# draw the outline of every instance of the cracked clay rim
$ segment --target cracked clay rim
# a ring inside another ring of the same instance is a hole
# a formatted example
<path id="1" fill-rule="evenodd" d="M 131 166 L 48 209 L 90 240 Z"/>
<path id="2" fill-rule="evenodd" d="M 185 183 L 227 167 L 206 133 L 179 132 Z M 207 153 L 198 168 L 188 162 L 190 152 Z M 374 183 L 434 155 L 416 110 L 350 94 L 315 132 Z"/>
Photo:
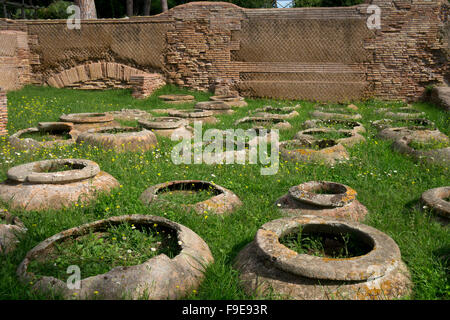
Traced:
<path id="1" fill-rule="evenodd" d="M 324 207 L 341 207 L 349 204 L 356 199 L 357 192 L 353 189 L 343 184 L 325 181 L 311 181 L 289 188 L 289 195 L 294 199 L 298 201 Z M 332 194 L 319 194 L 314 192 L 319 189 L 331 190 L 338 193 Z"/>
<path id="2" fill-rule="evenodd" d="M 175 117 L 157 117 L 150 121 L 144 120 L 140 120 L 138 121 L 139 125 L 147 129 L 176 129 L 185 126 L 189 125 L 188 124 L 187 120 L 181 118 Z"/>
<path id="3" fill-rule="evenodd" d="M 99 123 L 110 122 L 114 120 L 114 118 L 112 115 L 104 113 L 72 113 L 74 114 L 61 115 L 60 120 L 65 122 L 80 123 Z"/>
<path id="4" fill-rule="evenodd" d="M 22 182 L 54 184 L 57 183 L 72 182 L 91 178 L 97 175 L 100 171 L 99 165 L 93 161 L 82 159 L 56 159 L 52 160 L 47 160 L 32 162 L 14 167 L 8 170 L 7 175 L 8 179 L 15 181 Z M 40 168 L 49 168 L 53 165 L 65 165 L 67 164 L 82 166 L 82 168 L 65 171 L 51 172 L 40 172 Z"/>
<path id="5" fill-rule="evenodd" d="M 397 245 L 389 236 L 378 230 L 363 224 L 326 217 L 320 217 L 312 215 L 278 219 L 264 224 L 256 233 L 255 242 L 262 255 L 270 261 L 276 268 L 296 275 L 313 279 L 355 281 L 373 280 L 383 276 L 396 268 L 401 260 L 400 250 Z M 304 254 L 300 254 L 279 243 L 279 238 L 293 231 L 300 226 L 308 226 L 314 225 L 326 229 L 342 230 L 356 234 L 370 243 L 373 249 L 364 255 L 345 259 L 325 258 Z"/>

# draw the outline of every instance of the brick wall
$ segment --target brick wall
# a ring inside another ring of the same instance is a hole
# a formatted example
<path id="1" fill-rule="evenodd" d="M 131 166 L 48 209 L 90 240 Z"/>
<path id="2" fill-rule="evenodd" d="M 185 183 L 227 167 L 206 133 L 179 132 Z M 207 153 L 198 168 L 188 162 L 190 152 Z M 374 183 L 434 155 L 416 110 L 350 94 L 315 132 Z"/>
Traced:
<path id="1" fill-rule="evenodd" d="M 0 30 L 0 86 L 9 91 L 19 89 L 24 85 L 30 83 L 32 74 L 31 64 L 38 58 L 31 54 L 28 43 L 29 38 L 26 32 L 10 30 Z"/>
<path id="2" fill-rule="evenodd" d="M 39 63 L 32 64 L 32 82 L 44 84 L 62 73 L 86 64 L 114 62 L 149 73 L 163 73 L 167 82 L 198 90 L 214 90 L 218 83 L 225 83 L 245 96 L 332 101 L 340 101 L 373 97 L 384 99 L 416 100 L 420 98 L 426 86 L 432 84 L 444 84 L 449 81 L 448 20 L 449 6 L 447 0 L 371 0 L 381 8 L 381 30 L 369 30 L 366 25 L 368 4 L 342 8 L 244 9 L 225 2 L 193 2 L 176 7 L 160 15 L 127 19 L 104 19 L 82 22 L 81 30 L 68 30 L 64 20 L 38 21 L 13 21 L 0 19 L 0 30 L 19 30 L 28 32 L 30 52 L 39 56 Z M 71 85 L 77 87 L 97 85 L 101 87 L 122 86 L 122 82 L 99 80 L 94 84 L 87 80 Z"/>
<path id="3" fill-rule="evenodd" d="M 1 87 L 0 90 L 0 136 L 8 134 L 7 133 L 7 127 L 6 129 L 8 119 L 7 110 L 7 98 L 6 93 Z"/>

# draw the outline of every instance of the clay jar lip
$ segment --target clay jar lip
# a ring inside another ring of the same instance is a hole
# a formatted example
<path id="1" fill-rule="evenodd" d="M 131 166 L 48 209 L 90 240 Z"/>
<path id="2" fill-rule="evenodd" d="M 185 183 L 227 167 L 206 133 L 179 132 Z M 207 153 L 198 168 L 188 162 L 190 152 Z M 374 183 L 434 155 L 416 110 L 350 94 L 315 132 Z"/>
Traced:
<path id="1" fill-rule="evenodd" d="M 215 96 L 211 96 L 210 99 L 212 101 L 224 101 L 228 102 L 239 101 L 243 101 L 244 99 L 244 98 L 237 95 L 217 95 Z"/>
<path id="2" fill-rule="evenodd" d="M 114 118 L 112 115 L 105 113 L 74 113 L 72 114 L 65 114 L 60 117 L 61 122 L 62 121 L 69 122 L 80 124 L 85 123 L 97 123 L 110 122 L 114 120 Z"/>
<path id="3" fill-rule="evenodd" d="M 263 225 L 256 233 L 255 242 L 260 253 L 277 268 L 286 272 L 303 277 L 326 280 L 353 281 L 373 280 L 382 276 L 396 268 L 400 261 L 401 255 L 398 246 L 389 236 L 378 230 L 363 224 L 329 217 L 322 217 L 310 215 L 277 219 Z M 299 254 L 283 245 L 279 242 L 279 238 L 296 230 L 299 226 L 312 228 L 336 234 L 341 232 L 352 233 L 372 248 L 369 252 L 363 255 L 346 259 L 326 258 L 303 254 Z"/>
<path id="4" fill-rule="evenodd" d="M 324 207 L 341 207 L 349 204 L 356 199 L 357 192 L 353 189 L 346 185 L 338 183 L 326 181 L 311 181 L 289 188 L 289 193 L 290 197 L 297 201 L 314 205 Z M 315 193 L 319 190 L 324 190 L 332 192 L 334 194 L 325 194 Z"/>
<path id="5" fill-rule="evenodd" d="M 147 129 L 176 129 L 185 126 L 189 125 L 188 124 L 187 120 L 177 117 L 156 117 L 150 121 L 148 120 L 138 120 L 139 125 Z"/>
<path id="6" fill-rule="evenodd" d="M 172 110 L 168 112 L 169 116 L 177 117 L 182 118 L 202 118 L 209 117 L 213 116 L 213 112 L 208 110 L 194 109 L 191 109 L 187 110 Z"/>
<path id="7" fill-rule="evenodd" d="M 223 101 L 206 101 L 202 102 L 198 102 L 194 107 L 195 109 L 206 110 L 230 110 L 232 109 L 230 105 L 227 104 Z"/>
<path id="8" fill-rule="evenodd" d="M 19 266 L 17 270 L 19 277 L 23 280 L 31 280 L 35 278 L 34 274 L 28 271 L 29 263 L 56 243 L 60 243 L 67 239 L 79 237 L 87 234 L 92 231 L 101 231 L 110 226 L 111 225 L 117 225 L 125 223 L 133 224 L 137 226 L 147 225 L 151 226 L 155 223 L 162 226 L 176 231 L 177 237 L 180 242 L 178 244 L 181 248 L 180 252 L 170 260 L 178 260 L 181 255 L 192 255 L 191 245 L 189 236 L 183 229 L 191 230 L 177 223 L 163 217 L 148 215 L 142 215 L 136 214 L 134 215 L 129 215 L 117 216 L 102 220 L 95 221 L 90 223 L 84 224 L 80 226 L 65 230 L 48 238 L 37 245 L 27 253 L 24 259 Z M 112 267 L 111 270 L 106 273 L 97 275 L 82 279 L 83 280 L 95 277 L 102 278 L 114 269 Z M 63 283 L 62 280 L 53 277 L 49 277 L 61 283 Z M 158 257 L 159 255 L 146 261 L 147 262 Z M 128 269 L 134 267 L 134 266 L 124 269 L 124 273 Z"/>
<path id="9" fill-rule="evenodd" d="M 435 130 L 435 123 L 425 118 L 409 118 L 403 119 L 399 118 L 401 119 L 383 119 L 371 121 L 371 125 L 376 127 L 378 130 L 382 130 L 388 128 L 392 128 L 391 123 L 396 122 L 404 122 L 404 126 L 401 127 L 405 127 L 412 126 L 420 127 L 424 127 L 427 129 L 431 130 Z M 431 128 L 426 128 L 427 124 Z"/>
<path id="10" fill-rule="evenodd" d="M 283 150 L 287 152 L 289 151 L 293 153 L 298 153 L 298 149 L 301 150 L 309 150 L 312 152 L 323 152 L 323 149 L 324 150 L 338 146 L 343 146 L 340 144 L 332 139 L 322 139 L 311 141 L 302 138 L 300 139 L 288 140 L 280 142 L 279 145 L 280 150 Z M 286 145 L 292 145 L 296 147 L 297 149 L 296 149 L 290 150 L 285 148 Z M 322 147 L 320 147 L 320 143 L 324 143 L 322 142 L 326 142 L 326 146 Z M 315 149 L 313 145 L 318 145 L 320 149 Z"/>
<path id="11" fill-rule="evenodd" d="M 16 226 L 20 228 L 26 229 L 25 226 L 21 220 L 16 216 L 11 215 L 7 210 L 3 209 L 0 208 L 0 218 L 5 220 L 7 225 L 11 225 Z"/>
<path id="12" fill-rule="evenodd" d="M 9 180 L 20 182 L 26 182 L 40 184 L 53 184 L 74 182 L 91 178 L 97 175 L 100 171 L 99 165 L 93 161 L 82 159 L 54 159 L 50 160 L 45 160 L 28 163 L 11 168 L 7 171 L 7 176 Z M 79 166 L 82 168 L 65 171 L 49 172 L 42 172 L 42 168 L 51 168 L 52 165 L 70 165 Z"/>
<path id="13" fill-rule="evenodd" d="M 98 134 L 104 136 L 124 136 L 135 135 L 145 131 L 149 131 L 144 128 L 134 127 L 110 126 L 112 127 L 106 127 L 90 129 L 85 133 L 90 134 Z M 113 133 L 109 132 L 105 132 L 109 130 L 121 130 L 124 132 Z M 79 138 L 85 135 L 86 134 L 82 134 Z"/>
<path id="14" fill-rule="evenodd" d="M 269 116 L 249 116 L 239 119 L 233 124 L 238 125 L 244 123 L 256 123 L 254 124 L 263 123 L 271 123 L 275 124 L 282 123 L 290 123 L 283 118 L 276 115 L 273 115 Z"/>
<path id="15" fill-rule="evenodd" d="M 191 95 L 179 94 L 170 94 L 166 95 L 161 95 L 157 97 L 160 99 L 166 101 L 171 101 L 186 100 L 186 101 L 195 99 L 195 97 Z"/>
<path id="16" fill-rule="evenodd" d="M 218 185 L 212 183 L 208 181 L 200 180 L 180 180 L 178 181 L 172 181 L 159 184 L 152 186 L 145 190 L 141 196 L 141 200 L 146 204 L 150 204 L 152 201 L 156 201 L 159 193 L 165 189 L 169 189 L 173 191 L 178 189 L 170 189 L 171 187 L 175 187 L 178 185 L 182 186 L 183 185 L 190 185 L 194 184 L 196 186 L 200 186 L 202 189 L 207 190 L 207 188 L 212 187 L 211 190 L 215 195 L 208 199 L 204 201 L 199 202 L 193 205 L 186 205 L 189 206 L 194 206 L 200 203 L 207 201 L 212 201 L 218 196 L 229 193 L 228 190 Z M 164 201 L 168 203 L 171 201 Z"/>
<path id="17" fill-rule="evenodd" d="M 444 217 L 450 220 L 450 202 L 444 199 L 450 197 L 450 185 L 445 187 L 440 187 L 431 189 L 424 192 L 421 197 L 422 201 L 432 209 L 436 210 L 439 215 Z"/>

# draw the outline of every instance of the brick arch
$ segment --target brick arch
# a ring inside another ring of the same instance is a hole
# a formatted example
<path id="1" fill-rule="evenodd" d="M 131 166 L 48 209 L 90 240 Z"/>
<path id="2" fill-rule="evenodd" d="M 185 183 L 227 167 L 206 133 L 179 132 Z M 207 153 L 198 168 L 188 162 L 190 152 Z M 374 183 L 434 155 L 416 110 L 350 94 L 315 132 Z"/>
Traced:
<path id="1" fill-rule="evenodd" d="M 126 88 L 134 88 L 133 96 L 137 98 L 144 98 L 149 95 L 155 90 L 165 84 L 164 78 L 161 74 L 155 73 L 149 73 L 120 63 L 112 62 L 94 62 L 76 66 L 53 75 L 47 79 L 46 83 L 50 86 L 58 88 L 71 87 L 71 88 L 88 89 Z"/>

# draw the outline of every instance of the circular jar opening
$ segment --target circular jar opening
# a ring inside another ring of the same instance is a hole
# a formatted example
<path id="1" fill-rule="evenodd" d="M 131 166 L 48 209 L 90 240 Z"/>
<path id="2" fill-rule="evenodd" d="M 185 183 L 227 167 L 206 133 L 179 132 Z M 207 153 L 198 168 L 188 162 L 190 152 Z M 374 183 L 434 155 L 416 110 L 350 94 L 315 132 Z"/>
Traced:
<path id="1" fill-rule="evenodd" d="M 29 138 L 40 142 L 50 141 L 63 140 L 69 140 L 73 137 L 69 134 L 70 130 L 56 129 L 54 130 L 41 131 L 41 130 L 37 131 L 27 132 L 20 135 L 20 139 L 25 139 Z"/>
<path id="2" fill-rule="evenodd" d="M 334 259 L 347 259 L 362 256 L 367 254 L 374 249 L 374 240 L 360 231 L 344 225 L 308 224 L 286 231 L 278 240 L 283 245 L 299 254 L 305 254 L 320 257 Z"/>
<path id="3" fill-rule="evenodd" d="M 59 162 L 49 161 L 47 162 L 39 162 L 37 166 L 35 166 L 33 171 L 37 173 L 51 173 L 68 171 L 73 170 L 81 170 L 86 167 L 86 165 L 82 163 L 63 162 Z"/>
<path id="4" fill-rule="evenodd" d="M 347 138 L 352 136 L 352 133 L 348 132 L 330 131 L 319 131 L 315 130 L 317 131 L 304 131 L 303 134 L 308 135 L 310 135 L 317 139 L 326 140 L 335 140 Z"/>
<path id="5" fill-rule="evenodd" d="M 64 238 L 50 246 L 45 252 L 31 261 L 28 267 L 28 271 L 34 273 L 38 278 L 44 276 L 52 276 L 63 281 L 72 275 L 67 273 L 67 268 L 72 265 L 76 265 L 81 269 L 83 278 L 106 273 L 112 269 L 120 266 L 124 267 L 137 265 L 141 264 L 158 255 L 164 254 L 173 259 L 181 252 L 176 230 L 156 223 L 152 224 L 134 224 L 126 222 L 110 223 L 91 230 L 86 230 L 83 234 Z"/>
<path id="6" fill-rule="evenodd" d="M 167 186 L 157 190 L 156 194 L 158 200 L 166 201 L 175 204 L 194 204 L 204 201 L 222 193 L 222 191 L 218 190 L 216 187 L 209 183 L 199 182 L 182 182 L 176 183 L 167 185 Z"/>
<path id="7" fill-rule="evenodd" d="M 342 129 L 353 129 L 356 127 L 360 126 L 360 124 L 359 123 L 355 121 L 337 120 L 325 120 L 324 123 L 326 127 L 330 127 L 337 130 Z"/>
<path id="8" fill-rule="evenodd" d="M 321 150 L 327 148 L 337 145 L 336 141 L 327 139 L 323 139 L 321 140 L 317 140 L 312 142 L 302 141 L 290 141 L 282 145 L 287 150 L 299 151 L 307 149 L 317 150 Z"/>
<path id="9" fill-rule="evenodd" d="M 97 133 L 110 134 L 119 134 L 126 133 L 139 132 L 143 130 L 141 129 L 136 127 L 128 128 L 122 128 L 118 127 L 116 128 L 112 128 L 102 129 L 96 132 L 99 132 Z"/>

